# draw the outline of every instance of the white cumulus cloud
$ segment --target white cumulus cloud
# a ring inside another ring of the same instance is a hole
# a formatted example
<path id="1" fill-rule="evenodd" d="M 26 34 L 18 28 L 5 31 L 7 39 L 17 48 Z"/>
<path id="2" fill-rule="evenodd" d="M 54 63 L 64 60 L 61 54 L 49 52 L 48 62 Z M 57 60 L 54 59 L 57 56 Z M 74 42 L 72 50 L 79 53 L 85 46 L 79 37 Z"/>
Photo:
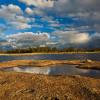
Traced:
<path id="1" fill-rule="evenodd" d="M 54 3 L 54 1 L 52 0 L 19 0 L 19 1 L 27 4 L 28 5 L 32 5 L 40 8 L 49 7 L 53 7 Z"/>
<path id="2" fill-rule="evenodd" d="M 47 42 L 45 41 L 49 41 L 50 37 L 49 34 L 44 32 L 45 33 L 39 33 L 27 32 L 21 33 L 20 31 L 20 33 L 9 35 L 6 37 L 7 41 L 9 41 L 13 46 L 18 47 L 32 47 L 36 46 L 45 45 L 43 44 Z"/>
<path id="3" fill-rule="evenodd" d="M 58 41 L 62 44 L 80 44 L 85 43 L 89 41 L 89 34 L 87 33 L 81 33 L 77 31 L 54 31 L 56 32 L 52 33 L 58 37 Z"/>
<path id="4" fill-rule="evenodd" d="M 31 8 L 27 7 L 25 10 L 26 13 L 30 15 L 34 14 L 33 13 L 33 10 Z"/>
<path id="5" fill-rule="evenodd" d="M 7 5 L 9 6 L 3 5 L 1 5 L 0 8 L 0 18 L 2 18 L 6 21 L 9 26 L 15 27 L 15 29 L 22 29 L 31 28 L 31 25 L 29 25 L 29 22 L 34 21 L 30 19 L 32 18 L 29 18 L 25 17 L 23 13 L 24 13 L 19 6 L 11 4 Z"/>

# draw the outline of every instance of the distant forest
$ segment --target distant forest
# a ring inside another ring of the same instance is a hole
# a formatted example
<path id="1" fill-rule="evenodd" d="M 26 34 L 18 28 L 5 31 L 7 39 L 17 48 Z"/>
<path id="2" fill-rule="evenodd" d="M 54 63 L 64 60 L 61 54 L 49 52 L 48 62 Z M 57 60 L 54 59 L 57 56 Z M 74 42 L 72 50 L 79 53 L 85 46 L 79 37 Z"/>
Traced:
<path id="1" fill-rule="evenodd" d="M 71 48 L 57 49 L 56 47 L 52 48 L 48 47 L 39 47 L 35 48 L 31 48 L 21 49 L 16 49 L 4 51 L 1 50 L 0 53 L 54 53 L 67 52 L 77 52 L 75 53 L 80 52 L 100 52 L 100 48 L 90 49 L 88 49 L 84 48 L 86 49 L 80 48 Z"/>

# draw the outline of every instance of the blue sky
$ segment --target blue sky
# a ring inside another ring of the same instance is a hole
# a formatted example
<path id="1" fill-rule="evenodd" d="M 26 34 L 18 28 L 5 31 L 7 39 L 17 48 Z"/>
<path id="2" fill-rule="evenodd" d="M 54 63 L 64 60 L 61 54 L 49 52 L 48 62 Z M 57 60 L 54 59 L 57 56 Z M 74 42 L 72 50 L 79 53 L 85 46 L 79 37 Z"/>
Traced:
<path id="1" fill-rule="evenodd" d="M 84 47 L 88 48 L 92 47 L 93 48 L 99 48 L 100 36 L 100 13 L 99 9 L 100 1 L 98 0 L 83 0 L 85 1 L 79 0 L 74 0 L 74 2 L 71 0 L 60 0 L 54 1 L 48 0 L 0 0 L 0 40 L 4 40 L 5 41 L 0 41 L 0 48 L 4 48 L 9 46 L 13 48 L 32 47 L 41 46 L 62 47 L 79 47 L 84 48 Z"/>

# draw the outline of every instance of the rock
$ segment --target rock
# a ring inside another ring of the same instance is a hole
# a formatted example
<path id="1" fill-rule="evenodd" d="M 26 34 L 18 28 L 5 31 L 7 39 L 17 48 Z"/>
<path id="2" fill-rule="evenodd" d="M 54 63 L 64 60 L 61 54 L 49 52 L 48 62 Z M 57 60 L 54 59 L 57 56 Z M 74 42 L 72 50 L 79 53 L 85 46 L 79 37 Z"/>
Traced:
<path id="1" fill-rule="evenodd" d="M 80 61 L 82 63 L 92 63 L 93 61 L 89 59 L 84 60 Z"/>
<path id="2" fill-rule="evenodd" d="M 85 60 L 89 63 L 93 62 L 93 61 L 89 59 Z"/>

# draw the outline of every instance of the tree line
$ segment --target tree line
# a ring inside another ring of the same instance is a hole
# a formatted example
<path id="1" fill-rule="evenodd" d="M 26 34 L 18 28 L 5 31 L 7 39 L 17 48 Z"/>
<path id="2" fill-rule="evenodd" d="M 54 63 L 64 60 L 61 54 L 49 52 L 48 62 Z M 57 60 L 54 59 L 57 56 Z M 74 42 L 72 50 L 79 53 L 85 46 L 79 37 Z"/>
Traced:
<path id="1" fill-rule="evenodd" d="M 67 48 L 59 49 L 55 47 L 52 48 L 48 47 L 38 47 L 36 48 L 28 48 L 22 49 L 22 48 L 10 50 L 4 51 L 0 51 L 0 53 L 50 53 L 54 52 L 52 53 L 56 52 L 54 53 L 65 52 L 99 52 L 100 50 L 100 48 L 90 49 L 88 49 L 84 48 L 86 49 L 82 48 L 71 48 L 73 47 Z"/>

